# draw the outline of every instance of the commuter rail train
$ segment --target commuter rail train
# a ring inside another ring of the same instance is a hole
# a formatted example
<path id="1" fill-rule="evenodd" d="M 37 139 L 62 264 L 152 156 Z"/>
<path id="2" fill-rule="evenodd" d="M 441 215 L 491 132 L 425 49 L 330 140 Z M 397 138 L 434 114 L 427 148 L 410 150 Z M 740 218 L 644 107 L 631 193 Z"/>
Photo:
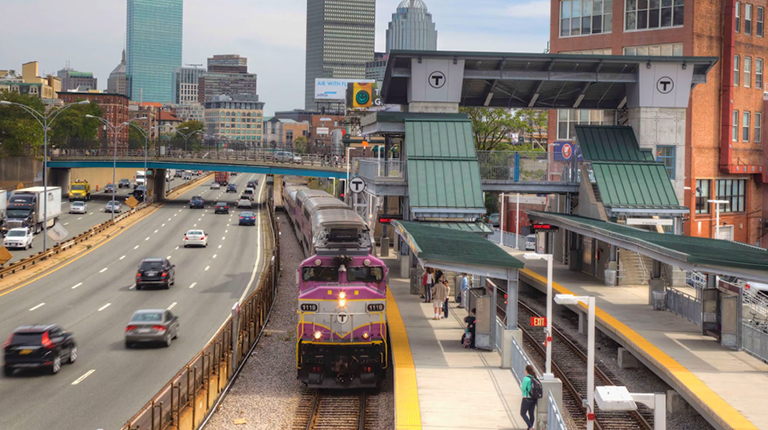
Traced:
<path id="1" fill-rule="evenodd" d="M 386 314 L 386 267 L 384 262 L 372 255 L 370 231 L 363 219 L 342 202 L 325 192 L 308 189 L 306 181 L 295 177 L 286 177 L 283 181 L 282 196 L 284 207 L 308 258 L 300 264 L 297 275 L 299 290 L 296 358 L 299 380 L 311 388 L 343 389 L 377 387 L 385 375 L 389 364 L 388 345 L 388 330 Z"/>

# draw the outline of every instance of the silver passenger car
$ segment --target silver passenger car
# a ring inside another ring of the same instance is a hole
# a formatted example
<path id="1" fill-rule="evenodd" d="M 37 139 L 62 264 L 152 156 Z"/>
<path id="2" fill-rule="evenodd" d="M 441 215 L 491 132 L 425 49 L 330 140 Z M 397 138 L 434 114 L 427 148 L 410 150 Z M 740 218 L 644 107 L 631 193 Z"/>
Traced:
<path id="1" fill-rule="evenodd" d="M 130 348 L 137 343 L 153 342 L 154 343 L 161 342 L 167 347 L 171 345 L 172 340 L 178 336 L 179 325 L 178 316 L 173 315 L 169 310 L 161 309 L 147 309 L 136 311 L 133 315 L 125 330 L 125 342 L 126 348 Z"/>

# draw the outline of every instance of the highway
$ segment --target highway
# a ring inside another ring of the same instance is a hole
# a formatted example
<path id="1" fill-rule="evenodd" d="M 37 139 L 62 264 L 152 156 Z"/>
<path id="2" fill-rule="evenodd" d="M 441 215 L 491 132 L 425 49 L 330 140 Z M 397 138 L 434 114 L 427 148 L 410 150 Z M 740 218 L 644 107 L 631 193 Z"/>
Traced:
<path id="1" fill-rule="evenodd" d="M 224 189 L 211 191 L 206 183 L 165 204 L 158 210 L 87 253 L 46 276 L 16 290 L 0 294 L 0 336 L 7 336 L 19 325 L 31 323 L 57 323 L 73 333 L 78 344 L 78 359 L 74 365 L 65 365 L 56 376 L 33 371 L 0 378 L 0 410 L 5 411 L 1 429 L 118 429 L 136 412 L 208 342 L 227 317 L 233 304 L 254 288 L 263 259 L 261 227 L 237 226 L 239 210 L 231 210 L 230 215 L 214 215 L 211 205 L 220 199 L 234 204 L 239 194 L 226 194 Z M 154 346 L 125 349 L 124 328 L 134 311 L 149 308 L 169 308 L 180 317 L 180 336 L 169 348 Z M 167 257 L 176 267 L 176 284 L 168 290 L 135 290 L 133 280 L 140 261 L 146 257 Z M 209 235 L 208 248 L 183 248 L 181 244 L 185 231 L 202 227 Z M 200 195 L 206 200 L 206 210 L 186 208 L 190 197 Z M 241 174 L 234 178 L 240 192 L 254 175 Z M 263 190 L 265 180 L 260 176 L 258 193 Z"/>
<path id="2" fill-rule="evenodd" d="M 62 211 L 59 222 L 69 233 L 68 238 L 72 238 L 82 233 L 95 226 L 111 219 L 111 214 L 103 211 L 106 205 L 111 199 L 112 194 L 93 190 L 91 201 L 86 202 L 88 214 L 69 214 L 71 204 L 66 196 L 62 196 Z M 6 264 L 9 264 L 37 253 L 43 251 L 43 238 L 42 233 L 35 235 L 32 248 L 27 250 L 17 249 L 8 249 L 14 257 Z M 133 188 L 117 188 L 116 200 L 122 203 Z M 170 189 L 187 182 L 175 177 L 166 187 Z M 49 248 L 55 245 L 55 242 L 49 238 L 48 243 Z M 121 208 L 123 212 L 130 209 L 124 204 Z"/>

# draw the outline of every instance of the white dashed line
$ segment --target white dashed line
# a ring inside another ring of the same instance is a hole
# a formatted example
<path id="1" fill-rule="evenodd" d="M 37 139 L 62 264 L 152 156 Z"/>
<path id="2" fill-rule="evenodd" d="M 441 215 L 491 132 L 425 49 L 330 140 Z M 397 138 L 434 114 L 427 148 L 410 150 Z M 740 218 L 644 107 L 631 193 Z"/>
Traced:
<path id="1" fill-rule="evenodd" d="M 144 240 L 146 241 L 150 240 L 150 237 L 148 237 Z"/>
<path id="2" fill-rule="evenodd" d="M 154 233 L 155 234 L 157 234 L 159 230 L 155 230 Z"/>
<path id="3" fill-rule="evenodd" d="M 160 226 L 163 227 L 167 224 L 164 223 Z"/>
<path id="4" fill-rule="evenodd" d="M 64 226 L 69 225 L 68 221 L 67 223 L 64 223 Z"/>
<path id="5" fill-rule="evenodd" d="M 99 312 L 105 309 L 111 305 L 111 303 L 107 303 L 107 304 L 98 309 Z"/>
<path id="6" fill-rule="evenodd" d="M 175 249 L 178 250 L 179 248 L 179 246 L 176 246 Z"/>
<path id="7" fill-rule="evenodd" d="M 134 250 L 138 249 L 139 247 L 139 245 L 136 245 L 134 248 Z"/>
<path id="8" fill-rule="evenodd" d="M 175 217 L 179 214 L 174 214 L 174 218 Z"/>
<path id="9" fill-rule="evenodd" d="M 124 255 L 120 257 L 119 260 L 122 260 L 127 257 Z"/>
<path id="10" fill-rule="evenodd" d="M 194 224 L 193 227 L 196 227 L 197 225 L 198 224 Z"/>
<path id="11" fill-rule="evenodd" d="M 228 230 L 225 230 L 225 233 L 228 233 Z"/>
<path id="12" fill-rule="evenodd" d="M 101 273 L 102 273 L 108 270 L 108 268 L 106 267 L 104 268 L 103 269 L 98 272 Z"/>
<path id="13" fill-rule="evenodd" d="M 78 218 L 76 219 L 79 220 L 80 220 L 84 217 L 80 217 Z"/>
<path id="14" fill-rule="evenodd" d="M 225 237 L 222 237 L 222 240 L 225 240 Z"/>
<path id="15" fill-rule="evenodd" d="M 82 285 L 82 282 L 75 285 L 76 286 L 71 287 L 71 289 L 75 289 Z"/>
<path id="16" fill-rule="evenodd" d="M 191 284 L 189 288 L 191 289 L 195 287 L 197 284 L 196 282 L 195 282 Z"/>
<path id="17" fill-rule="evenodd" d="M 171 221 L 172 219 L 173 218 L 169 218 L 168 221 Z"/>
<path id="18" fill-rule="evenodd" d="M 210 266 L 206 266 L 204 270 L 207 271 L 209 270 Z"/>
<path id="19" fill-rule="evenodd" d="M 215 259 L 217 256 L 217 254 L 214 254 L 212 258 Z"/>
<path id="20" fill-rule="evenodd" d="M 171 310 L 176 306 L 177 302 L 173 302 L 167 309 L 169 311 Z"/>
<path id="21" fill-rule="evenodd" d="M 172 256 L 170 255 L 165 258 L 167 259 L 171 259 Z"/>
<path id="22" fill-rule="evenodd" d="M 137 284 L 133 284 L 130 288 L 129 286 L 129 290 L 135 289 L 136 285 Z"/>
<path id="23" fill-rule="evenodd" d="M 71 385 L 77 385 L 80 383 L 93 373 L 95 372 L 95 369 L 91 369 L 79 378 L 73 382 L 72 383 Z"/>
<path id="24" fill-rule="evenodd" d="M 45 303 L 41 303 L 29 309 L 29 311 L 33 311 L 45 305 Z"/>
<path id="25" fill-rule="evenodd" d="M 218 248 L 221 249 L 222 247 L 222 245 L 219 245 Z"/>

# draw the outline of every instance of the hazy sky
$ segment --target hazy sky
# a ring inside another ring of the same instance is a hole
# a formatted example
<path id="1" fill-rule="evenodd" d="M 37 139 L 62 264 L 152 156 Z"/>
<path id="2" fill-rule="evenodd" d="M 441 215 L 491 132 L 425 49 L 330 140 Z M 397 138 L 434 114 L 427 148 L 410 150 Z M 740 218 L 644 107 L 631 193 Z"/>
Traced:
<path id="1" fill-rule="evenodd" d="M 206 63 L 206 59 L 214 54 L 239 54 L 248 58 L 250 72 L 258 74 L 258 87 L 261 100 L 266 102 L 265 113 L 303 107 L 305 55 L 306 0 L 186 0 L 184 6 L 183 63 Z M 16 18 L 3 20 L 0 42 L 0 69 L 21 69 L 21 63 L 38 60 L 42 72 L 54 74 L 69 61 L 73 70 L 94 72 L 100 89 L 106 89 L 108 74 L 118 65 L 125 40 L 126 0 L 70 0 L 60 3 L 48 0 L 3 1 L 3 16 Z M 542 52 L 546 49 L 549 32 L 549 0 L 424 0 L 432 14 L 438 30 L 438 50 L 453 50 L 517 52 Z M 377 0 L 377 22 L 376 51 L 384 51 L 386 28 L 400 0 Z"/>

